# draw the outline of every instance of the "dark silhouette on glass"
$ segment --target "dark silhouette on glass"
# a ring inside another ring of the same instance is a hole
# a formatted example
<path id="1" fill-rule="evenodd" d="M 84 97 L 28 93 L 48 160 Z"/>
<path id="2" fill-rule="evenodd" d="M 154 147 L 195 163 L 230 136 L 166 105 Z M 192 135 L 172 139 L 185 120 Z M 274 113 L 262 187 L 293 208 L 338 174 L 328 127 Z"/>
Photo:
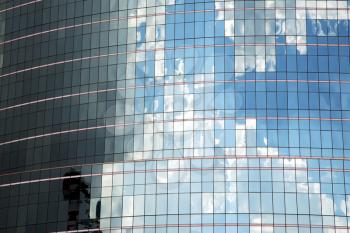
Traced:
<path id="1" fill-rule="evenodd" d="M 91 228 L 100 228 L 100 213 L 101 205 L 99 200 L 96 206 L 96 219 L 90 219 L 90 202 L 91 196 L 89 190 L 90 190 L 89 185 L 82 179 L 80 171 L 72 170 L 65 174 L 66 179 L 64 179 L 62 189 L 64 200 L 68 201 L 68 213 L 67 225 L 66 230 L 73 230 Z"/>

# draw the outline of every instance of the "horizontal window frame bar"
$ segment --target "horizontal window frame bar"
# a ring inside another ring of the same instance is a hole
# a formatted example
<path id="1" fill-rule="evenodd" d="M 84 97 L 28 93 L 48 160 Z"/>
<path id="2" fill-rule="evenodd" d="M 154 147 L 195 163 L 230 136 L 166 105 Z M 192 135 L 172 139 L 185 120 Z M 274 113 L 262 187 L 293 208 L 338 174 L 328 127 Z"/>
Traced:
<path id="1" fill-rule="evenodd" d="M 160 120 L 128 123 L 124 124 L 115 124 L 95 126 L 91 127 L 71 129 L 62 131 L 58 131 L 49 133 L 36 135 L 25 137 L 3 142 L 0 142 L 0 147 L 6 145 L 35 139 L 39 139 L 51 136 L 55 136 L 64 134 L 84 131 L 88 131 L 101 129 L 114 128 L 136 125 L 141 125 L 155 123 L 170 123 L 196 121 L 202 121 L 211 120 L 215 121 L 226 120 L 247 120 L 251 119 L 256 120 L 298 120 L 321 121 L 334 121 L 338 122 L 340 121 L 349 122 L 350 118 L 329 118 L 307 117 L 204 117 L 202 118 L 186 118 L 182 119 Z"/>
<path id="2" fill-rule="evenodd" d="M 23 7 L 31 5 L 37 3 L 44 1 L 42 0 L 35 0 L 25 3 L 21 4 L 11 7 L 0 10 L 0 14 L 5 12 L 17 9 Z M 1 42 L 0 45 L 4 44 L 4 42 Z"/>
<path id="3" fill-rule="evenodd" d="M 11 43 L 20 40 L 25 39 L 36 36 L 49 33 L 68 29 L 85 26 L 102 23 L 106 23 L 114 21 L 129 19 L 136 19 L 140 18 L 149 17 L 178 14 L 201 13 L 205 13 L 214 12 L 218 11 L 218 12 L 250 10 L 307 10 L 313 11 L 316 10 L 350 10 L 350 8 L 323 8 L 313 7 L 315 8 L 307 7 L 270 7 L 272 8 L 266 7 L 258 7 L 254 8 L 248 7 L 250 8 L 223 8 L 215 9 L 199 10 L 179 11 L 175 11 L 160 13 L 149 14 L 129 16 L 113 18 L 105 20 L 101 20 L 88 22 L 84 23 L 70 25 L 62 27 L 55 28 L 48 30 L 43 31 L 18 37 L 1 42 L 0 41 L 0 45 L 5 44 Z M 35 0 L 39 2 L 43 0 L 41 0 Z"/>
<path id="4" fill-rule="evenodd" d="M 239 167 L 235 166 L 230 167 L 224 166 L 226 167 L 218 167 L 190 168 L 183 168 L 153 169 L 144 169 L 138 170 L 120 171 L 106 172 L 85 174 L 70 176 L 63 176 L 44 178 L 29 180 L 0 184 L 0 188 L 4 188 L 6 187 L 27 184 L 46 182 L 61 180 L 80 178 L 89 177 L 102 176 L 106 176 L 122 174 L 156 173 L 173 172 L 184 172 L 207 171 L 248 171 L 252 170 L 265 171 L 304 171 L 335 172 L 350 172 L 350 169 L 344 169 L 322 168 L 317 169 L 317 168 L 281 167 Z M 265 182 L 262 180 L 253 180 L 249 181 L 249 178 L 248 181 L 242 181 L 244 182 Z M 288 183 L 288 182 L 293 183 L 293 181 L 284 180 L 282 181 Z M 294 181 L 297 183 L 310 183 L 308 182 L 298 182 Z M 233 182 L 241 182 L 237 180 Z M 182 182 L 180 181 L 174 182 L 175 183 Z M 274 182 L 271 178 L 271 182 Z M 226 182 L 225 180 L 220 182 Z M 161 183 L 160 181 L 155 183 Z M 343 182 L 339 184 L 344 184 Z M 281 181 L 276 181 L 277 182 Z"/>
<path id="5" fill-rule="evenodd" d="M 4 78 L 22 73 L 39 69 L 46 68 L 58 65 L 63 65 L 68 63 L 81 62 L 86 60 L 90 60 L 102 58 L 106 58 L 114 56 L 133 54 L 151 52 L 164 51 L 173 51 L 181 49 L 198 48 L 216 48 L 243 46 L 306 46 L 329 47 L 350 47 L 350 44 L 325 44 L 311 43 L 313 44 L 307 43 L 271 43 L 235 43 L 231 44 L 222 44 L 200 45 L 182 46 L 171 48 L 158 48 L 138 50 L 125 52 L 120 52 L 104 54 L 76 58 L 49 63 L 31 67 L 3 74 L 0 75 L 0 78 Z M 239 73 L 246 73 L 244 72 L 236 72 Z M 241 56 L 244 57 L 244 55 Z"/>
<path id="6" fill-rule="evenodd" d="M 344 80 L 302 80 L 280 79 L 259 80 L 223 80 L 205 81 L 183 82 L 179 82 L 159 84 L 140 85 L 124 87 L 116 88 L 103 89 L 91 91 L 82 92 L 69 94 L 41 99 L 22 103 L 1 108 L 0 107 L 0 112 L 13 109 L 18 108 L 25 106 L 36 104 L 62 99 L 86 95 L 102 93 L 109 92 L 115 92 L 123 90 L 132 89 L 143 88 L 162 87 L 171 86 L 188 85 L 217 84 L 243 83 L 319 83 L 317 84 L 324 83 L 329 83 L 350 84 L 350 81 Z"/>
<path id="7" fill-rule="evenodd" d="M 223 156 L 207 156 L 185 157 L 178 158 L 166 157 L 162 158 L 142 159 L 127 160 L 121 161 L 101 163 L 86 163 L 71 165 L 53 167 L 36 169 L 29 170 L 18 172 L 11 172 L 0 174 L 0 177 L 32 173 L 37 172 L 44 172 L 61 169 L 74 168 L 78 169 L 85 166 L 98 166 L 119 164 L 136 163 L 156 162 L 167 161 L 177 161 L 200 160 L 214 160 L 218 159 L 225 160 L 238 160 L 261 159 L 267 159 L 276 160 L 280 159 L 295 160 L 295 161 L 300 160 L 310 160 L 333 161 L 350 161 L 350 157 L 330 157 L 310 156 L 306 156 L 302 155 L 298 156 L 286 156 L 264 155 L 247 155 L 245 156 L 229 155 L 228 154 Z M 270 167 L 261 166 L 258 168 L 265 168 L 269 169 Z M 323 169 L 325 168 L 314 168 L 317 170 Z M 345 169 L 339 169 L 343 171 Z"/>

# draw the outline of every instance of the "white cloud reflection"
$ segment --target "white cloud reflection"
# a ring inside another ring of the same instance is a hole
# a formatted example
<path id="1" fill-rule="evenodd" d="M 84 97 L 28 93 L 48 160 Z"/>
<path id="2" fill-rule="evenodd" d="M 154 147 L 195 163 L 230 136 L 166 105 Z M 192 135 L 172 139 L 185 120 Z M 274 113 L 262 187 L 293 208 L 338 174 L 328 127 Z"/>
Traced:
<path id="1" fill-rule="evenodd" d="M 316 29 L 315 33 L 320 36 L 337 34 L 337 22 L 321 22 L 322 19 L 339 20 L 349 19 L 348 10 L 348 1 L 343 0 L 337 1 L 317 1 L 295 0 L 288 1 L 288 11 L 284 10 L 287 6 L 285 1 L 254 1 L 254 7 L 265 9 L 265 13 L 272 12 L 271 17 L 264 15 L 255 20 L 241 20 L 234 9 L 238 7 L 237 1 L 215 1 L 216 15 L 216 20 L 223 23 L 225 36 L 237 44 L 234 48 L 235 52 L 234 67 L 236 74 L 236 78 L 243 77 L 245 72 L 263 72 L 276 70 L 276 49 L 274 45 L 277 41 L 278 36 L 284 36 L 287 44 L 296 46 L 300 54 L 306 54 L 306 19 L 312 19 Z M 159 48 L 154 54 L 155 58 L 154 67 L 155 80 L 161 83 L 170 69 L 175 75 L 175 82 L 186 82 L 185 70 L 187 60 L 183 57 L 176 57 L 173 67 L 167 67 L 164 50 L 166 35 L 164 22 L 165 18 L 166 6 L 175 4 L 176 0 L 154 0 L 150 1 L 137 1 L 137 10 L 131 12 L 129 16 L 139 16 L 128 18 L 128 35 L 136 35 L 138 43 L 138 50 Z M 178 124 L 186 130 L 192 130 L 197 122 L 189 120 L 195 117 L 194 110 L 203 109 L 213 109 L 215 104 L 215 98 L 201 93 L 210 93 L 209 88 L 215 87 L 208 84 L 199 84 L 193 85 L 183 84 L 164 88 L 164 98 L 155 98 L 153 103 L 144 107 L 149 121 L 155 121 L 164 119 L 159 112 L 171 113 L 184 109 L 182 117 L 174 116 L 173 118 L 187 120 Z M 224 149 L 226 154 L 248 155 L 253 154 L 278 156 L 279 152 L 278 148 L 269 146 L 269 138 L 257 138 L 256 119 L 248 119 L 244 122 L 236 122 L 235 128 L 232 133 L 233 146 Z M 208 129 L 189 136 L 184 135 L 187 147 L 192 149 L 194 144 L 201 147 L 212 148 L 226 144 L 224 140 L 226 136 L 212 138 L 212 133 L 203 133 L 214 129 Z M 142 62 L 147 59 L 146 52 L 140 52 L 136 54 L 131 53 L 127 54 L 127 67 L 126 76 L 130 82 L 135 78 L 135 62 Z M 214 81 L 214 60 L 207 59 L 202 61 L 205 69 L 211 75 L 194 74 L 194 81 Z M 164 131 L 163 124 L 155 124 L 158 135 L 154 137 L 153 141 L 157 138 L 158 143 L 153 142 L 153 148 L 163 149 L 162 144 L 166 143 L 165 137 L 161 141 L 161 135 Z M 239 109 L 241 99 L 236 95 L 234 109 Z M 130 102 L 127 110 L 133 115 L 134 103 Z M 256 40 L 251 41 L 243 40 L 241 36 L 247 36 Z M 196 55 L 204 56 L 200 50 L 195 50 Z M 152 149 L 152 145 L 143 145 L 147 149 Z M 193 71 L 200 73 L 204 70 L 196 71 L 196 62 Z M 263 144 L 257 144 L 257 140 L 263 140 Z M 262 41 L 258 41 L 259 37 L 264 38 Z M 143 72 L 147 72 L 144 65 Z M 213 98 L 212 103 L 207 100 Z M 177 94 L 172 90 L 178 90 Z M 184 103 L 178 105 L 179 101 Z"/>
<path id="2" fill-rule="evenodd" d="M 255 53 L 259 55 L 254 60 L 255 54 L 247 54 L 245 49 L 248 45 L 237 46 L 236 47 L 235 72 L 241 73 L 254 71 L 258 72 L 275 71 L 276 67 L 275 46 L 268 46 L 263 44 L 276 43 L 276 36 L 285 36 L 287 45 L 295 45 L 300 54 L 307 54 L 307 47 L 305 46 L 307 35 L 307 30 L 306 19 L 311 19 L 315 25 L 317 36 L 332 35 L 336 35 L 338 24 L 327 22 L 327 33 L 322 26 L 320 20 L 350 20 L 348 1 L 344 0 L 332 1 L 321 0 L 317 1 L 303 0 L 294 0 L 288 1 L 288 7 L 284 1 L 267 0 L 265 1 L 255 1 L 255 7 L 274 12 L 275 18 L 262 17 L 255 20 L 240 20 L 235 17 L 235 1 L 215 1 L 216 16 L 216 20 L 223 21 L 225 33 L 225 36 L 229 38 L 235 43 L 242 44 L 236 41 L 236 36 L 250 36 L 250 37 L 267 35 L 266 41 L 258 45 L 250 45 L 255 49 Z M 165 24 L 164 26 L 166 6 L 175 4 L 176 0 L 156 0 L 152 1 L 138 1 L 136 12 L 132 12 L 129 16 L 137 16 L 148 15 L 147 17 L 132 17 L 128 19 L 128 27 L 132 30 L 141 26 L 145 26 L 145 35 L 143 35 L 137 30 L 136 35 L 139 41 L 144 36 L 144 43 L 140 43 L 138 49 L 145 49 L 164 48 L 165 33 Z M 160 60 L 156 65 L 156 75 L 164 76 L 164 61 Z M 182 59 L 177 61 L 176 75 L 182 75 L 184 72 L 184 62 Z M 156 11 L 158 15 L 149 13 L 148 7 L 156 7 Z M 282 8 L 288 8 L 292 9 L 287 11 Z M 261 55 L 261 51 L 267 52 Z M 140 53 L 138 57 L 143 57 Z M 241 49 L 241 53 L 237 51 Z"/>
<path id="3" fill-rule="evenodd" d="M 286 44 L 296 45 L 300 54 L 307 54 L 307 48 L 302 44 L 306 43 L 306 18 L 314 19 L 318 36 L 337 34 L 337 24 L 328 24 L 328 33 L 323 30 L 320 19 L 349 19 L 347 12 L 348 5 L 347 1 L 319 1 L 293 0 L 287 2 L 299 8 L 295 11 L 295 19 L 287 20 L 284 11 L 276 10 L 277 21 L 264 20 L 266 34 L 275 39 L 275 36 L 286 36 Z M 238 208 L 241 212 L 249 212 L 249 205 L 244 196 L 237 197 L 236 176 L 236 171 L 229 170 L 225 172 L 226 179 L 232 181 L 227 187 L 225 196 L 221 194 L 206 193 L 193 195 L 191 202 L 194 213 L 223 213 L 226 204 L 227 212 L 236 213 Z M 269 146 L 269 139 L 264 136 L 262 146 L 257 144 L 257 119 L 250 118 L 235 123 L 235 147 L 225 150 L 226 154 L 249 155 L 249 149 L 256 150 L 256 155 L 268 155 L 278 156 L 279 152 L 278 148 Z M 275 46 L 255 45 L 254 48 L 259 56 L 246 54 L 245 46 L 237 46 L 236 52 L 240 53 L 235 59 L 235 71 L 243 73 L 249 71 L 263 72 L 268 71 L 274 71 L 276 67 Z M 310 183 L 298 183 L 298 192 L 316 194 L 309 197 L 309 200 L 322 206 L 322 214 L 333 215 L 336 210 L 345 215 L 350 213 L 350 196 L 346 199 L 336 202 L 331 195 L 321 194 L 321 184 L 310 179 Z M 154 26 L 158 16 L 148 16 L 150 17 L 132 18 L 128 19 L 129 27 L 137 27 L 145 23 L 146 27 L 145 40 L 137 49 L 156 48 L 164 47 L 165 32 L 164 26 Z M 145 114 L 145 121 L 150 122 L 157 133 L 151 138 L 144 138 L 145 143 L 144 150 L 162 150 L 165 144 L 164 127 L 162 123 L 153 123 L 165 119 L 161 114 Z M 208 145 L 202 130 L 195 139 L 192 130 L 199 121 L 183 121 L 184 128 L 188 131 L 178 135 L 185 138 L 183 148 L 193 148 L 194 143 L 202 147 L 214 147 L 214 143 L 219 145 L 222 138 L 216 138 Z M 225 35 L 235 41 L 236 34 L 244 35 L 246 24 L 235 20 L 234 14 L 231 10 L 226 12 L 218 11 L 216 20 L 223 20 L 225 27 Z M 174 182 L 189 182 L 191 178 L 189 172 L 163 172 L 156 175 L 155 180 L 159 183 L 164 184 Z M 183 85 L 184 99 L 184 111 L 183 119 L 191 119 L 195 117 L 194 111 L 196 99 L 189 85 Z M 163 104 L 165 113 L 174 113 L 174 94 L 170 93 L 164 97 L 164 104 L 157 99 L 153 102 L 155 110 Z M 157 13 L 165 13 L 164 1 L 154 0 L 151 6 L 146 6 L 146 1 L 139 1 L 138 15 L 146 15 L 146 7 L 158 6 Z M 162 78 L 166 72 L 164 61 L 164 51 L 159 50 L 156 55 L 159 59 L 155 63 L 155 76 Z M 125 196 L 123 200 L 123 216 L 133 216 L 134 196 Z M 307 160 L 297 159 L 283 160 L 281 166 L 307 168 Z M 183 80 L 185 61 L 179 57 L 175 62 L 175 74 Z M 207 121 L 205 127 L 208 131 L 216 127 L 224 130 L 225 120 L 215 122 Z M 234 8 L 234 1 L 217 2 L 215 9 Z M 138 59 L 141 61 L 145 59 L 145 55 L 141 53 L 136 55 L 128 54 L 128 61 L 132 62 Z M 111 186 L 112 180 L 112 175 L 106 175 L 101 178 L 103 186 Z M 175 168 L 184 168 L 186 161 L 179 161 L 169 162 L 169 166 Z M 209 85 L 200 84 L 192 88 L 198 93 L 202 93 Z M 265 1 L 265 8 L 275 9 L 278 1 Z M 253 218 L 252 223 L 262 223 L 261 217 Z M 197 81 L 206 81 L 205 76 L 196 75 Z M 128 218 L 122 218 L 127 226 L 132 226 Z M 127 76 L 132 77 L 134 70 L 130 69 Z M 167 0 L 168 5 L 174 4 L 176 0 Z M 337 10 L 322 10 L 326 7 L 337 8 Z M 102 206 L 102 211 L 109 213 L 106 208 L 107 204 Z M 144 36 L 137 32 L 137 37 L 140 41 Z M 260 232 L 260 228 L 254 228 L 251 232 Z M 272 232 L 271 228 L 265 228 L 265 232 Z M 167 130 L 171 132 L 176 131 L 176 127 Z M 104 172 L 111 170 L 104 165 Z M 294 173 L 288 178 L 293 181 Z M 96 205 L 96 200 L 89 205 Z M 266 41 L 274 44 L 277 41 Z M 304 10 L 305 7 L 314 10 Z M 261 54 L 262 50 L 265 54 Z"/>
<path id="4" fill-rule="evenodd" d="M 314 21 L 318 36 L 330 35 L 336 35 L 337 29 L 337 23 L 333 23 L 328 22 L 328 32 L 325 32 L 319 20 L 346 20 L 350 19 L 348 13 L 349 9 L 348 5 L 348 1 L 344 0 L 336 1 L 324 1 L 292 0 L 288 2 L 288 8 L 292 8 L 296 10 L 288 11 L 288 19 L 286 15 L 286 11 L 280 8 L 287 7 L 283 1 L 255 1 L 255 7 L 269 9 L 275 11 L 276 20 L 267 19 L 263 17 L 258 20 L 263 22 L 253 24 L 249 21 L 239 20 L 235 19 L 233 11 L 235 7 L 234 1 L 223 2 L 219 1 L 215 4 L 216 9 L 218 10 L 216 20 L 220 20 L 224 21 L 225 29 L 225 36 L 231 38 L 232 42 L 236 40 L 235 36 L 258 36 L 262 34 L 256 32 L 264 31 L 266 35 L 270 36 L 275 41 L 266 41 L 266 44 L 270 42 L 275 43 L 276 36 L 286 36 L 286 45 L 295 45 L 299 53 L 303 55 L 307 53 L 306 40 L 307 30 L 306 19 L 310 19 Z M 257 72 L 276 71 L 275 47 L 271 47 L 266 56 L 257 56 L 255 64 L 249 62 L 248 53 L 243 56 L 235 59 L 235 72 L 246 72 L 254 70 Z M 254 45 L 256 52 L 261 51 L 265 51 L 266 45 Z M 252 33 L 245 32 L 246 28 Z M 261 25 L 265 25 L 265 28 L 261 28 Z M 226 12 L 221 9 L 228 9 Z"/>

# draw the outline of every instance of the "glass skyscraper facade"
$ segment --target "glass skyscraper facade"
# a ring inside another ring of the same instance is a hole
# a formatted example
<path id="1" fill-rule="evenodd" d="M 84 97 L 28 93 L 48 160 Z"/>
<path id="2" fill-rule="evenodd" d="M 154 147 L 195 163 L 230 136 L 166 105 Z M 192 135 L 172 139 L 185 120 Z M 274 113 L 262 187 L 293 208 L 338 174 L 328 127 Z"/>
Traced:
<path id="1" fill-rule="evenodd" d="M 0 0 L 0 233 L 77 232 L 136 233 L 350 233 L 350 4 L 349 0 L 253 0 L 190 0 Z"/>

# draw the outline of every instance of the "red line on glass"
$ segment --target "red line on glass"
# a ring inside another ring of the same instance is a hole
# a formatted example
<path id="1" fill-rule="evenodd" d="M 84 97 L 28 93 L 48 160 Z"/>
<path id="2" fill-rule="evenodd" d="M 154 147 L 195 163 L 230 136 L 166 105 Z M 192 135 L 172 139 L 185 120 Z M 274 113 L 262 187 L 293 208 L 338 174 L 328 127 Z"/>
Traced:
<path id="1" fill-rule="evenodd" d="M 133 125 L 140 125 L 152 123 L 160 123 L 185 122 L 194 121 L 217 120 L 247 120 L 251 119 L 258 120 L 297 120 L 320 121 L 346 121 L 346 122 L 350 121 L 350 118 L 329 118 L 307 117 L 254 117 L 256 118 L 248 117 L 206 117 L 204 118 L 177 119 L 170 120 L 152 121 L 137 122 L 122 124 L 118 124 L 104 125 L 91 127 L 74 129 L 66 130 L 37 135 L 21 138 L 3 142 L 0 143 L 0 146 L 2 146 L 19 142 L 42 138 L 70 133 L 85 131 L 95 130 L 100 129 L 115 128 Z"/>
<path id="2" fill-rule="evenodd" d="M 222 156 L 198 156 L 174 158 L 170 157 L 159 158 L 143 159 L 139 159 L 119 161 L 114 162 L 98 163 L 87 163 L 70 165 L 54 167 L 35 169 L 18 172 L 12 172 L 0 174 L 0 177 L 7 176 L 23 174 L 32 173 L 36 172 L 47 171 L 69 168 L 76 168 L 78 169 L 85 166 L 98 166 L 119 164 L 132 163 L 142 163 L 151 162 L 166 161 L 201 160 L 214 160 L 218 159 L 223 160 L 223 159 L 230 160 L 238 160 L 261 159 L 277 159 L 296 160 L 294 161 L 302 160 L 306 160 L 339 161 L 350 161 L 350 157 L 324 157 L 316 156 L 294 155 L 287 156 L 277 155 L 253 155 L 239 156 L 230 154 L 226 154 Z M 272 168 L 270 167 L 266 167 L 262 166 L 259 168 Z M 322 170 L 325 168 L 319 168 L 321 169 L 316 168 L 316 170 Z"/>
<path id="3" fill-rule="evenodd" d="M 3 12 L 14 10 L 18 8 L 30 5 L 35 3 L 42 2 L 42 0 L 35 0 L 33 1 L 21 4 L 15 6 L 0 10 L 0 13 L 5 13 Z M 6 42 L 1 42 L 0 45 L 4 43 Z"/>
<path id="4" fill-rule="evenodd" d="M 111 89 L 105 89 L 93 91 L 83 92 L 76 93 L 53 97 L 45 98 L 46 99 L 35 100 L 23 103 L 10 106 L 6 107 L 0 109 L 0 112 L 3 111 L 21 107 L 29 105 L 37 104 L 39 103 L 51 101 L 59 99 L 61 99 L 78 96 L 93 94 L 101 93 L 105 92 L 116 91 L 120 88 L 115 88 Z M 125 89 L 127 88 L 122 88 Z"/>
<path id="5" fill-rule="evenodd" d="M 25 106 L 30 105 L 61 99 L 80 96 L 85 95 L 102 93 L 106 92 L 110 92 L 129 89 L 145 88 L 152 87 L 170 86 L 185 85 L 211 84 L 234 83 L 274 83 L 272 82 L 281 83 L 331 83 L 350 84 L 350 81 L 342 80 L 290 80 L 286 79 L 284 80 L 221 80 L 205 81 L 183 82 L 179 82 L 159 84 L 140 85 L 136 86 L 131 86 L 118 88 L 114 88 L 104 89 L 92 91 L 82 92 L 53 97 L 46 98 L 27 102 L 19 104 L 9 106 L 2 108 L 0 108 L 0 112 Z"/>
<path id="6" fill-rule="evenodd" d="M 155 228 L 161 228 L 174 227 L 185 228 L 183 227 L 190 228 L 213 227 L 256 227 L 263 228 L 267 227 L 290 228 L 308 228 L 331 229 L 346 230 L 349 228 L 346 226 L 327 225 L 309 224 L 293 224 L 271 223 L 272 224 L 264 223 L 196 223 L 190 224 L 166 224 L 144 225 L 134 225 L 117 227 L 103 228 L 84 229 L 78 230 L 51 232 L 49 233 L 70 233 L 89 232 L 114 230 L 127 229 L 132 229 Z M 321 214 L 316 216 L 322 216 Z M 139 216 L 144 216 L 143 214 Z M 126 215 L 122 217 L 127 217 Z"/>
<path id="7" fill-rule="evenodd" d="M 230 167 L 224 166 L 226 167 L 217 167 L 195 168 L 178 168 L 156 169 L 130 170 L 126 171 L 118 171 L 99 173 L 84 174 L 82 175 L 68 176 L 52 177 L 39 179 L 19 181 L 10 183 L 0 184 L 0 188 L 19 185 L 35 183 L 46 182 L 60 180 L 78 178 L 100 176 L 114 175 L 121 174 L 126 174 L 149 173 L 174 172 L 179 172 L 202 171 L 226 171 L 257 170 L 261 171 L 265 170 L 272 171 L 309 171 L 332 172 L 350 172 L 350 169 L 344 169 L 322 168 L 311 168 L 289 167 L 241 167 L 233 166 L 235 167 Z M 288 182 L 287 180 L 284 182 Z"/>
<path id="8" fill-rule="evenodd" d="M 219 11 L 217 12 L 225 11 L 260 10 L 350 10 L 347 8 L 322 8 L 302 7 L 260 7 L 255 8 L 224 8 L 216 9 L 198 10 L 180 11 L 176 11 L 160 13 L 149 14 L 139 15 L 132 15 L 123 17 L 113 18 L 105 20 L 101 20 L 72 25 L 56 28 L 23 36 L 11 39 L 0 43 L 0 45 L 9 43 L 24 39 L 57 31 L 73 28 L 91 25 L 101 23 L 106 23 L 126 19 L 142 18 L 147 17 L 156 16 L 169 15 L 178 14 L 199 13 L 212 12 Z M 43 0 L 36 0 L 41 1 Z"/>
<path id="9" fill-rule="evenodd" d="M 181 49 L 198 48 L 220 47 L 251 46 L 288 46 L 293 44 L 285 43 L 241 43 L 239 44 L 235 43 L 233 44 L 221 44 L 205 45 L 201 45 L 181 46 L 173 48 L 162 48 L 148 49 L 125 52 L 105 54 L 84 57 L 66 60 L 40 65 L 19 70 L 7 73 L 0 75 L 0 78 L 2 78 L 22 73 L 34 70 L 53 66 L 63 64 L 81 61 L 94 59 L 113 56 L 123 55 L 128 54 L 132 54 L 144 52 L 161 51 L 172 51 Z M 324 46 L 328 47 L 333 46 L 346 47 L 350 47 L 350 44 L 321 44 L 299 43 L 295 43 L 293 45 L 308 46 L 320 46 L 320 47 Z"/>

